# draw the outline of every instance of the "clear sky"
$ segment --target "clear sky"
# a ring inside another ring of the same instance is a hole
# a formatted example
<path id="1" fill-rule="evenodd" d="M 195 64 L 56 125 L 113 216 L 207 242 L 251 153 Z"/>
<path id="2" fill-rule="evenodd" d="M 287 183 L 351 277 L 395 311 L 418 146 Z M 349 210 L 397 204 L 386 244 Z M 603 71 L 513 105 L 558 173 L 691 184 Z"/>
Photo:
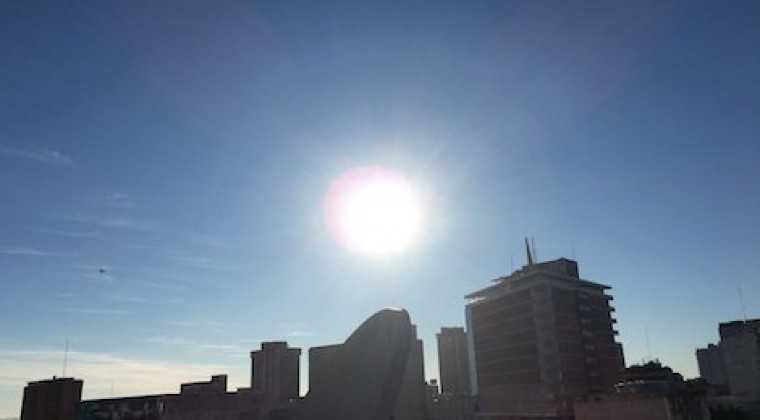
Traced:
<path id="1" fill-rule="evenodd" d="M 697 375 L 694 348 L 717 340 L 717 323 L 742 317 L 738 288 L 742 288 L 748 316 L 759 317 L 760 283 L 760 53 L 760 2 L 705 2 L 494 2 L 441 0 L 367 3 L 296 1 L 218 2 L 0 2 L 0 393 L 0 417 L 18 415 L 24 381 L 61 374 L 64 342 L 70 340 L 69 374 L 85 379 L 85 398 L 177 391 L 179 383 L 226 371 L 235 387 L 248 385 L 248 352 L 265 339 L 284 339 L 300 347 L 340 342 L 372 312 L 386 306 L 407 307 L 425 342 L 427 377 L 437 377 L 435 333 L 441 326 L 463 325 L 464 295 L 523 263 L 522 237 L 535 236 L 539 258 L 576 257 L 584 278 L 612 285 L 627 363 L 655 356 L 687 376 Z M 349 253 L 324 228 L 323 201 L 331 182 L 349 169 L 376 164 L 405 175 L 422 193 L 424 224 L 418 244 L 391 258 L 370 258 Z"/>

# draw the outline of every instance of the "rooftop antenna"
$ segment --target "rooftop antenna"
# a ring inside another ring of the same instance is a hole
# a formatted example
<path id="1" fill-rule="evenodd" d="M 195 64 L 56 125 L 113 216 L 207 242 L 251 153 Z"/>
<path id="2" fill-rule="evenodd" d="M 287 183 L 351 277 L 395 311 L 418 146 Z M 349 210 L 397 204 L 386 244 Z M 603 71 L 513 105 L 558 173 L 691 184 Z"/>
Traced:
<path id="1" fill-rule="evenodd" d="M 525 237 L 526 252 L 527 254 L 528 266 L 532 266 L 534 264 L 532 252 L 531 254 L 531 247 L 529 241 L 527 237 Z"/>
<path id="2" fill-rule="evenodd" d="M 740 303 L 743 319 L 746 324 L 747 321 L 747 317 L 746 308 L 743 296 L 743 291 L 741 286 L 740 284 L 737 288 L 738 293 L 739 297 Z"/>
<path id="3" fill-rule="evenodd" d="M 534 260 L 538 260 L 536 250 L 535 239 L 533 236 L 531 239 L 531 245 L 533 257 Z"/>
<path id="4" fill-rule="evenodd" d="M 62 376 L 64 378 L 66 377 L 66 373 L 68 360 L 69 344 L 69 342 L 67 338 L 65 341 L 65 347 L 63 363 Z"/>

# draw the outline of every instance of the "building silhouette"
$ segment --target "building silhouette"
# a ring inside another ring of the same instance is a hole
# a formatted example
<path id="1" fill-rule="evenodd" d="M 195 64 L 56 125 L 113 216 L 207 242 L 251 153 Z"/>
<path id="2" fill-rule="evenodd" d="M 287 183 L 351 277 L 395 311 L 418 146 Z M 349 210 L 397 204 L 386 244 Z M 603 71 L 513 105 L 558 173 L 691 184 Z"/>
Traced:
<path id="1" fill-rule="evenodd" d="M 711 392 L 714 396 L 711 401 L 711 406 L 735 408 L 751 412 L 760 419 L 760 319 L 753 319 L 719 323 L 719 330 L 720 340 L 718 344 L 710 344 L 704 348 L 697 349 L 696 355 L 700 373 L 703 380 L 711 386 Z"/>
<path id="2" fill-rule="evenodd" d="M 655 360 L 644 364 L 632 366 L 626 369 L 622 380 L 616 387 L 615 392 L 590 395 L 576 399 L 574 413 L 576 420 L 710 420 L 711 416 L 706 401 L 706 388 L 697 381 L 686 382 L 680 374 Z"/>
<path id="3" fill-rule="evenodd" d="M 415 326 L 411 324 L 408 313 L 404 310 L 385 309 L 374 314 L 355 330 L 343 344 L 317 348 L 310 352 L 310 362 L 316 362 L 315 366 L 310 365 L 310 379 L 315 381 L 316 386 L 310 389 L 297 410 L 296 420 L 419 420 L 427 418 L 426 387 L 424 379 L 423 346 L 417 335 Z"/>
<path id="4" fill-rule="evenodd" d="M 728 322 L 719 324 L 720 347 L 726 369 L 727 377 L 731 394 L 742 401 L 760 402 L 760 319 L 753 320 Z"/>
<path id="5" fill-rule="evenodd" d="M 265 395 L 274 403 L 278 403 L 298 398 L 300 390 L 300 359 L 301 349 L 288 347 L 287 342 L 263 342 L 260 350 L 251 352 L 251 388 Z"/>
<path id="6" fill-rule="evenodd" d="M 473 387 L 478 395 L 479 417 L 507 419 L 524 417 L 549 418 L 572 418 L 573 402 L 576 398 L 593 393 L 611 392 L 614 386 L 620 379 L 625 366 L 622 347 L 615 339 L 612 299 L 607 293 L 609 286 L 581 279 L 576 261 L 563 258 L 535 264 L 532 252 L 526 241 L 528 264 L 510 275 L 496 279 L 491 286 L 467 295 L 466 316 L 472 366 Z"/>
<path id="7" fill-rule="evenodd" d="M 263 342 L 261 350 L 252 352 L 252 387 L 228 391 L 227 375 L 213 375 L 210 381 L 181 384 L 179 394 L 164 394 L 80 401 L 83 381 L 71 379 L 56 379 L 29 383 L 25 389 L 22 413 L 22 420 L 389 420 L 428 420 L 424 374 L 423 346 L 406 310 L 386 309 L 374 314 L 358 327 L 343 344 L 318 347 L 309 352 L 311 362 L 309 374 L 314 384 L 305 398 L 298 395 L 298 382 L 300 349 L 290 347 L 284 342 Z"/>
<path id="8" fill-rule="evenodd" d="M 710 343 L 707 347 L 696 350 L 696 356 L 700 375 L 710 386 L 728 388 L 728 382 L 724 360 L 720 346 Z"/>
<path id="9" fill-rule="evenodd" d="M 72 378 L 54 378 L 54 379 L 31 382 L 24 388 L 21 415 L 21 420 L 72 420 L 76 418 L 81 398 L 83 382 Z"/>
<path id="10" fill-rule="evenodd" d="M 467 335 L 463 327 L 443 327 L 437 337 L 438 352 L 441 393 L 455 395 L 471 395 L 470 379 L 469 374 L 469 360 L 467 342 Z"/>

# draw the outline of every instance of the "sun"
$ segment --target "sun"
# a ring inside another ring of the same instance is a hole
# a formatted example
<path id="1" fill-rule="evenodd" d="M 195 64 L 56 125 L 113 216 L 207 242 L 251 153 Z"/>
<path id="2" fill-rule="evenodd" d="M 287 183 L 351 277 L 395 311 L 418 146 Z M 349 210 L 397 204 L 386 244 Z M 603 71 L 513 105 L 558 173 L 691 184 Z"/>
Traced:
<path id="1" fill-rule="evenodd" d="M 399 253 L 410 247 L 417 239 L 421 225 L 421 210 L 418 196 L 412 185 L 404 176 L 379 166 L 369 166 L 352 169 L 341 176 L 330 186 L 325 203 L 327 225 L 334 237 L 350 251 L 372 256 L 385 256 Z"/>

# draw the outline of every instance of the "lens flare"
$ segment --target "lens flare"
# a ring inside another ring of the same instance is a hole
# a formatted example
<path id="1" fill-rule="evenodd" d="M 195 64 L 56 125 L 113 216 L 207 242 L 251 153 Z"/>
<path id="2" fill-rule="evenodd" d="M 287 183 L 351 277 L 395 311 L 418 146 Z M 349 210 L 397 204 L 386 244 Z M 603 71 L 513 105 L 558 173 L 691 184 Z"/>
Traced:
<path id="1" fill-rule="evenodd" d="M 399 253 L 413 244 L 419 233 L 421 221 L 421 214 L 418 196 L 407 179 L 397 173 L 378 166 L 354 168 L 340 176 L 330 187 L 325 202 L 326 220 L 329 229 L 342 245 L 351 251 L 372 256 L 384 256 Z"/>

